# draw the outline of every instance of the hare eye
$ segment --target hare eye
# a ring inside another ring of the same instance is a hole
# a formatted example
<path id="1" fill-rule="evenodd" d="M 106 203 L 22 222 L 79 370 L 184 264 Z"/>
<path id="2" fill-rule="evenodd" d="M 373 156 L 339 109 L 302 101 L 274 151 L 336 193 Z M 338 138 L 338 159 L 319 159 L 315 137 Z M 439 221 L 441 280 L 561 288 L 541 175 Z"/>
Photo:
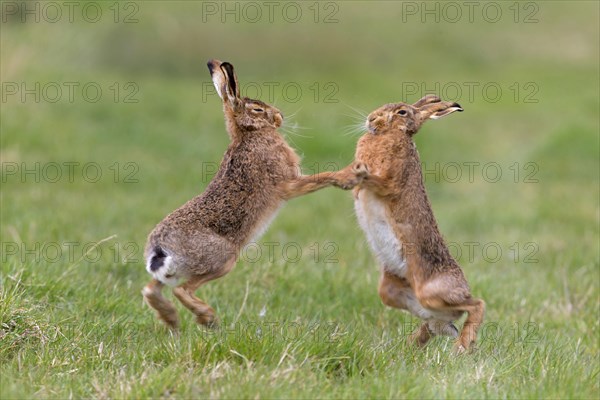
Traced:
<path id="1" fill-rule="evenodd" d="M 407 114 L 407 111 L 405 110 L 400 110 L 396 113 L 403 116 Z"/>
<path id="2" fill-rule="evenodd" d="M 254 108 L 253 111 L 256 112 L 263 112 L 265 111 L 261 108 Z"/>

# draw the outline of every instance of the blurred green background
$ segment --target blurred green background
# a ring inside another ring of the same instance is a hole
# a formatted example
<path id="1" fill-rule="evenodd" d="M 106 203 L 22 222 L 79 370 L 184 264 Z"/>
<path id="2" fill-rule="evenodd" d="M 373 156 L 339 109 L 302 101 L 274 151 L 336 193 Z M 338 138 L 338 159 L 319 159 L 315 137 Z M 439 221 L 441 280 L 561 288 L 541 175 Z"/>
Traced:
<path id="1" fill-rule="evenodd" d="M 599 271 L 599 3 L 588 1 L 514 2 L 404 2 L 382 1 L 314 2 L 1 2 L 1 209 L 0 398 L 47 397 L 449 397 L 598 397 Z M 141 302 L 140 290 L 148 280 L 141 257 L 146 235 L 159 220 L 206 187 L 228 143 L 221 108 L 205 65 L 212 57 L 234 63 L 244 94 L 276 105 L 287 118 L 283 134 L 302 156 L 306 174 L 344 166 L 351 161 L 365 115 L 386 102 L 413 101 L 430 92 L 460 103 L 466 112 L 426 124 L 415 138 L 424 167 L 427 189 L 441 229 L 464 268 L 475 296 L 486 299 L 489 328 L 476 354 L 457 359 L 449 354 L 450 341 L 439 338 L 421 352 L 405 347 L 404 323 L 417 323 L 409 315 L 382 307 L 376 293 L 378 268 L 354 219 L 351 194 L 331 188 L 288 203 L 257 246 L 263 253 L 244 257 L 230 275 L 199 290 L 200 296 L 215 307 L 225 327 L 269 321 L 279 326 L 291 321 L 303 327 L 339 325 L 331 342 L 307 334 L 294 341 L 282 336 L 252 341 L 243 335 L 200 335 L 188 312 L 182 311 L 184 330 L 179 337 L 170 336 Z M 302 251 L 299 261 L 281 250 L 291 244 Z M 273 257 L 267 257 L 266 242 L 278 244 Z"/>

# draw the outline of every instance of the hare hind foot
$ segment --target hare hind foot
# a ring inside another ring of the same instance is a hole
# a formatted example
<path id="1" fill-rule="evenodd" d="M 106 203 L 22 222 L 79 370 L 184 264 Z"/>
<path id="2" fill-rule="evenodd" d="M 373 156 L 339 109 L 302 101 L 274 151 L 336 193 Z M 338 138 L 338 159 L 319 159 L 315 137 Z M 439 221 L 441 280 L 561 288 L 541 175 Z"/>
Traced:
<path id="1" fill-rule="evenodd" d="M 173 304 L 164 297 L 161 292 L 164 285 L 160 282 L 156 280 L 152 280 L 142 291 L 145 302 L 156 311 L 157 317 L 165 323 L 170 329 L 175 330 L 179 328 L 179 323 L 177 311 Z"/>

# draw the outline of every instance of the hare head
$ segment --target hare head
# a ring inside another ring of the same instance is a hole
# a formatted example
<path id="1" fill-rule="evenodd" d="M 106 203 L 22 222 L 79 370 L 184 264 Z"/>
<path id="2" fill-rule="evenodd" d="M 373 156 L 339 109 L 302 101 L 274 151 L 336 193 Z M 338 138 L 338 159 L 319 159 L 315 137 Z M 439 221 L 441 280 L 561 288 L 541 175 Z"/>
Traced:
<path id="1" fill-rule="evenodd" d="M 207 63 L 211 76 L 212 80 L 218 94 L 223 101 L 223 106 L 227 124 L 228 131 L 233 135 L 237 133 L 252 131 L 259 131 L 267 129 L 276 129 L 281 126 L 283 119 L 281 112 L 276 108 L 261 101 L 240 96 L 240 87 L 232 64 L 215 60 L 211 60 Z"/>
<path id="2" fill-rule="evenodd" d="M 376 135 L 392 132 L 401 132 L 411 136 L 417 133 L 423 122 L 429 119 L 438 119 L 457 111 L 464 111 L 458 103 L 442 101 L 437 95 L 427 95 L 412 105 L 400 102 L 398 103 L 387 104 L 370 113 L 367 120 L 366 125 L 369 132 Z"/>

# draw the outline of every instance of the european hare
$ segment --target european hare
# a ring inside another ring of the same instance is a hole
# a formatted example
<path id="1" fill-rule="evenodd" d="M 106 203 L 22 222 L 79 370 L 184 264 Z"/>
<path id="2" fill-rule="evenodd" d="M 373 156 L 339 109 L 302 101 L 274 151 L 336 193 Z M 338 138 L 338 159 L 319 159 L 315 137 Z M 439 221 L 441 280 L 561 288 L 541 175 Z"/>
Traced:
<path id="1" fill-rule="evenodd" d="M 222 100 L 227 130 L 231 140 L 217 173 L 204 192 L 167 216 L 149 235 L 145 251 L 146 267 L 154 279 L 144 288 L 143 295 L 147 303 L 156 310 L 159 318 L 172 328 L 178 328 L 178 319 L 175 307 L 160 292 L 165 284 L 172 286 L 184 281 L 173 289 L 176 298 L 196 316 L 196 321 L 201 324 L 210 325 L 216 322 L 214 310 L 193 294 L 202 284 L 220 277 L 231 271 L 243 246 L 263 233 L 282 205 L 287 200 L 332 185 L 347 189 L 354 187 L 362 177 L 349 167 L 337 172 L 327 172 L 310 176 L 301 175 L 298 156 L 277 131 L 284 119 L 279 110 L 258 100 L 240 97 L 239 85 L 231 63 L 210 60 L 208 66 L 214 85 Z"/>
<path id="2" fill-rule="evenodd" d="M 387 104 L 370 113 L 366 125 L 368 131 L 358 142 L 356 153 L 357 169 L 368 169 L 369 173 L 354 190 L 355 208 L 358 220 L 381 267 L 379 294 L 384 304 L 395 308 L 407 310 L 425 321 L 409 340 L 424 346 L 433 335 L 444 335 L 458 338 L 455 344 L 455 352 L 461 352 L 469 348 L 476 339 L 478 329 L 483 319 L 485 307 L 484 302 L 471 296 L 469 287 L 461 269 L 450 253 L 439 231 L 424 187 L 419 155 L 412 138 L 427 119 L 437 119 L 463 109 L 456 103 L 445 102 L 435 95 L 427 95 L 412 105 L 404 103 Z M 460 336 L 453 323 L 466 311 L 468 315 Z"/>

